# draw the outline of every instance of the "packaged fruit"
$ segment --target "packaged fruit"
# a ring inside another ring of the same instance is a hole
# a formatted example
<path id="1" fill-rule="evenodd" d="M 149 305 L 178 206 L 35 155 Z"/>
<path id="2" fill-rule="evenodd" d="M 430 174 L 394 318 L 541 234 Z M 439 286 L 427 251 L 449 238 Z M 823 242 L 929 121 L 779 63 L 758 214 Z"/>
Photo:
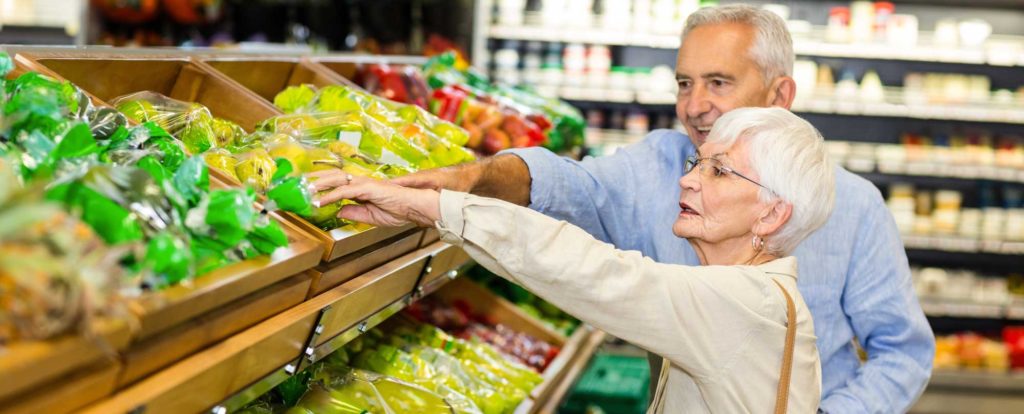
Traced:
<path id="1" fill-rule="evenodd" d="M 181 141 L 190 154 L 200 154 L 212 148 L 221 148 L 230 146 L 244 135 L 244 130 L 233 122 L 213 116 L 205 106 L 194 103 L 189 103 L 173 99 L 155 92 L 143 91 L 116 98 L 111 103 L 127 117 L 140 123 L 153 122 Z"/>
<path id="2" fill-rule="evenodd" d="M 273 158 L 265 149 L 259 148 L 238 156 L 235 169 L 235 176 L 245 185 L 250 186 L 260 192 L 264 192 L 269 187 L 271 179 L 276 171 L 276 165 Z"/>

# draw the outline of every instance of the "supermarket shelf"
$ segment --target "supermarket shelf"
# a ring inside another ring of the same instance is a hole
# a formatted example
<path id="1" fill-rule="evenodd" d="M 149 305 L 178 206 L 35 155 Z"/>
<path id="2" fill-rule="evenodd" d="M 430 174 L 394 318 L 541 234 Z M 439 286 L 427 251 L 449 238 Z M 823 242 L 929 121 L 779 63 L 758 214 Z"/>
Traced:
<path id="1" fill-rule="evenodd" d="M 417 299 L 434 292 L 463 273 L 466 267 L 472 265 L 465 261 L 440 264 L 436 258 L 441 257 L 447 252 L 460 250 L 449 246 L 444 250 L 428 258 L 414 288 L 409 292 L 367 316 L 362 320 L 319 345 L 315 345 L 319 335 L 323 333 L 323 324 L 318 323 L 312 334 L 302 355 L 298 361 L 294 360 L 280 367 L 243 390 L 229 397 L 213 408 L 211 412 L 231 412 L 244 406 L 272 389 L 305 367 L 322 359 L 344 346 L 359 336 L 395 315 Z M 437 277 L 428 281 L 423 281 L 436 270 L 443 273 L 443 277 Z M 449 264 L 452 268 L 442 267 Z"/>
<path id="2" fill-rule="evenodd" d="M 948 317 L 989 319 L 1024 320 L 1024 304 L 1003 304 L 991 303 L 991 304 L 972 302 L 956 301 L 922 297 L 920 301 L 923 310 L 927 316 L 934 317 Z"/>
<path id="3" fill-rule="evenodd" d="M 825 29 L 819 27 L 804 35 L 794 35 L 794 51 L 796 55 L 841 58 L 913 61 L 1003 66 L 1024 66 L 1024 38 L 1013 36 L 991 36 L 989 47 L 967 48 L 950 48 L 930 45 L 931 33 L 922 33 L 920 43 L 913 47 L 896 46 L 880 43 L 848 44 L 823 41 Z M 680 39 L 678 34 L 657 34 L 619 31 L 596 28 L 578 28 L 568 29 L 556 27 L 534 26 L 509 26 L 495 25 L 488 32 L 489 38 L 529 41 L 577 43 L 616 46 L 631 46 L 664 49 L 675 49 L 679 47 Z"/>
<path id="4" fill-rule="evenodd" d="M 1024 242 L 1018 241 L 982 240 L 960 237 L 942 236 L 902 235 L 906 249 L 927 250 L 932 250 L 955 253 L 982 253 L 995 255 L 1016 256 L 1024 255 Z"/>
<path id="5" fill-rule="evenodd" d="M 889 118 L 904 118 L 929 120 L 1011 124 L 1018 125 L 1024 124 L 1024 108 L 1018 105 L 1009 105 L 993 103 L 952 104 L 904 103 L 901 98 L 902 88 L 888 88 L 886 100 L 877 102 L 851 100 L 822 95 L 794 102 L 791 111 L 798 113 Z M 673 107 L 676 102 L 676 96 L 668 92 L 648 92 L 579 87 L 562 87 L 558 89 L 559 97 L 566 101 L 640 105 L 658 107 Z"/>
<path id="6" fill-rule="evenodd" d="M 1020 412 L 1024 411 L 1024 373 L 995 373 L 935 370 L 932 374 L 927 388 L 922 396 L 909 412 L 919 414 L 978 414 Z"/>
<path id="7" fill-rule="evenodd" d="M 922 102 L 904 102 L 902 98 L 903 92 L 902 88 L 888 88 L 885 99 L 881 101 L 861 101 L 831 96 L 821 95 L 805 99 L 798 99 L 791 108 L 792 112 L 834 115 L 905 118 L 931 120 L 1017 124 L 1024 124 L 1024 109 L 1018 105 L 983 102 L 971 104 L 937 104 Z"/>

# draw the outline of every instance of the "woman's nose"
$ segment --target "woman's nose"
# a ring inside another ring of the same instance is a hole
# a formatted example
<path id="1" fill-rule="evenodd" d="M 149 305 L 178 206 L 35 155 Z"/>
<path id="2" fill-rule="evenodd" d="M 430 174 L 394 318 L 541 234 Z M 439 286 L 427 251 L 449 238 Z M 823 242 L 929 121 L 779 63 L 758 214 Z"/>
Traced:
<path id="1" fill-rule="evenodd" d="M 682 190 L 699 191 L 700 189 L 699 171 L 699 167 L 693 169 L 688 173 L 683 175 L 679 180 L 679 184 Z"/>

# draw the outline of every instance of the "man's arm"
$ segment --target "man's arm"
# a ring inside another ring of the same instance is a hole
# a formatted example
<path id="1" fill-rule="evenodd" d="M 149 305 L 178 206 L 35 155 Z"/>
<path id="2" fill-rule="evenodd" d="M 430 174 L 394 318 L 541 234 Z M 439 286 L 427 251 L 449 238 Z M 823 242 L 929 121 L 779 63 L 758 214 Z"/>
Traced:
<path id="1" fill-rule="evenodd" d="M 528 166 L 520 157 L 509 154 L 502 154 L 490 158 L 466 164 L 450 167 L 423 171 L 391 180 L 396 184 L 408 187 L 433 189 L 439 191 L 443 189 L 470 193 L 481 196 L 495 198 L 523 206 L 529 205 L 530 201 L 531 178 Z"/>
<path id="2" fill-rule="evenodd" d="M 672 197 L 665 194 L 678 189 L 673 184 L 662 185 L 658 179 L 664 173 L 661 169 L 672 168 L 672 174 L 681 174 L 681 155 L 691 146 L 685 136 L 673 131 L 660 130 L 651 133 L 643 141 L 623 148 L 612 155 L 578 161 L 559 156 L 543 148 L 528 148 L 506 151 L 488 160 L 456 167 L 425 171 L 392 180 L 397 184 L 411 187 L 452 190 L 501 199 L 515 204 L 527 206 L 554 218 L 567 221 L 582 228 L 595 237 L 624 249 L 642 249 L 641 239 L 650 235 L 644 225 L 651 220 L 637 208 L 649 204 L 652 197 Z"/>
<path id="3" fill-rule="evenodd" d="M 821 409 L 827 413 L 874 413 L 907 412 L 927 385 L 933 362 L 935 346 L 933 333 L 914 293 L 905 251 L 890 213 L 879 200 L 872 200 L 858 228 L 846 285 L 842 297 L 844 311 L 869 358 L 858 370 L 857 376 L 843 387 L 832 391 L 822 400 Z"/>

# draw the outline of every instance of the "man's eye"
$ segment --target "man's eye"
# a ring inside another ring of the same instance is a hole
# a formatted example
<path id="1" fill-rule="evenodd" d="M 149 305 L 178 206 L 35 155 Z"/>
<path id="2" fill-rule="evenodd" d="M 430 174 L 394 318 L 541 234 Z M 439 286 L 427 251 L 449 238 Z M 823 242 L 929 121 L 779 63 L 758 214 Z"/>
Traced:
<path id="1" fill-rule="evenodd" d="M 688 80 L 679 80 L 678 83 L 679 88 L 688 88 L 691 86 L 692 82 Z"/>
<path id="2" fill-rule="evenodd" d="M 711 82 L 714 87 L 722 87 L 726 85 L 727 83 L 726 81 L 719 79 L 713 79 Z"/>
<path id="3" fill-rule="evenodd" d="M 718 167 L 713 167 L 713 172 L 715 177 L 720 177 L 724 175 L 726 173 L 725 172 L 722 168 Z"/>

